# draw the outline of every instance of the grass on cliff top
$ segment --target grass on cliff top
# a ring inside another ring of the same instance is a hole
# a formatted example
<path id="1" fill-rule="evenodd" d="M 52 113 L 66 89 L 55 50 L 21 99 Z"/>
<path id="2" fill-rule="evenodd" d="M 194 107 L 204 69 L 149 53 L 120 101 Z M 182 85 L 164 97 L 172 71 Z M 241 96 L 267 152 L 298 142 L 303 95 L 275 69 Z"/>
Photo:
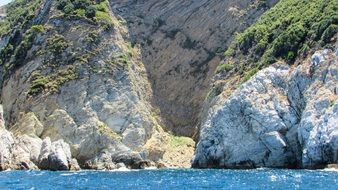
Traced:
<path id="1" fill-rule="evenodd" d="M 338 1 L 334 0 L 281 0 L 272 8 L 262 15 L 260 19 L 254 24 L 243 32 L 236 35 L 235 41 L 228 49 L 225 53 L 226 60 L 220 65 L 216 72 L 228 71 L 232 66 L 236 66 L 237 72 L 244 76 L 244 74 L 246 79 L 253 75 L 253 70 L 257 71 L 275 62 L 280 59 L 285 61 L 290 64 L 293 64 L 297 57 L 311 52 L 311 48 L 314 49 L 321 47 L 328 46 L 334 41 L 337 36 L 338 28 Z M 230 66 L 228 60 L 235 59 Z"/>

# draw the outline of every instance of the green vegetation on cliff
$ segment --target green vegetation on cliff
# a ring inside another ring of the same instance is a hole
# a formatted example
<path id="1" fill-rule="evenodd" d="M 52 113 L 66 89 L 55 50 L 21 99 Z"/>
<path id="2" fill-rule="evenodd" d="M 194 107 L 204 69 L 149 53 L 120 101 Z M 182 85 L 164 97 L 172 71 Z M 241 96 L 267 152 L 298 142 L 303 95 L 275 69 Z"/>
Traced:
<path id="1" fill-rule="evenodd" d="M 35 13 L 38 9 L 41 2 L 41 0 L 16 0 L 11 3 L 7 5 L 6 6 L 6 10 L 7 14 L 5 20 L 2 22 L 0 22 L 0 37 L 9 33 L 13 28 L 19 29 L 21 28 L 31 20 L 35 15 Z"/>
<path id="2" fill-rule="evenodd" d="M 44 27 L 41 25 L 33 25 L 23 36 L 20 43 L 15 47 L 17 48 L 13 48 L 14 46 L 10 43 L 8 43 L 0 53 L 0 65 L 2 65 L 4 59 L 5 60 L 9 60 L 13 53 L 13 62 L 7 62 L 5 65 L 5 71 L 8 72 L 14 68 L 22 65 L 25 59 L 28 52 L 31 48 L 37 35 L 41 34 L 41 33 L 45 32 Z"/>
<path id="3" fill-rule="evenodd" d="M 171 135 L 170 134 L 169 139 L 168 145 L 172 148 L 175 148 L 185 146 L 189 146 L 193 147 L 194 145 L 194 141 L 190 138 L 186 137 L 182 137 Z"/>
<path id="4" fill-rule="evenodd" d="M 90 19 L 96 22 L 99 22 L 108 26 L 108 27 L 112 25 L 112 19 L 109 12 L 109 4 L 108 0 L 59 0 L 57 4 L 57 9 L 61 10 L 65 15 L 73 15 Z"/>
<path id="5" fill-rule="evenodd" d="M 76 67 L 72 65 L 69 65 L 62 69 L 60 69 L 56 72 L 51 74 L 49 74 L 46 76 L 42 75 L 40 71 L 34 71 L 32 74 L 32 83 L 30 87 L 29 94 L 32 95 L 36 95 L 43 92 L 43 91 L 48 92 L 56 92 L 58 91 L 60 86 L 66 82 L 72 80 L 76 79 Z"/>
<path id="6" fill-rule="evenodd" d="M 28 62 L 34 60 L 38 60 L 35 65 L 39 65 L 34 72 L 31 73 L 30 81 L 31 83 L 28 94 L 34 96 L 44 93 L 51 93 L 58 92 L 59 88 L 65 83 L 78 77 L 78 67 L 85 64 L 89 67 L 103 67 L 102 64 L 90 63 L 91 57 L 100 56 L 100 51 L 104 51 L 105 44 L 102 35 L 110 35 L 108 29 L 113 26 L 113 22 L 108 0 L 58 0 L 49 2 L 40 0 L 15 0 L 6 6 L 7 17 L 0 24 L 0 37 L 3 37 L 3 47 L 0 51 L 1 81 L 3 81 L 9 77 L 18 69 L 23 66 Z M 116 58 L 115 62 L 126 64 L 129 60 L 129 56 L 121 56 Z M 49 18 L 60 20 L 60 25 L 54 26 L 55 22 L 50 22 Z M 61 32 L 56 29 L 61 25 L 65 28 Z M 106 70 L 111 68 L 110 59 L 104 61 L 110 66 Z M 72 25 L 62 24 L 74 21 Z M 71 34 L 75 29 L 78 33 L 75 35 Z M 121 55 L 128 55 L 126 53 Z"/>
<path id="7" fill-rule="evenodd" d="M 290 64 L 294 63 L 298 56 L 306 55 L 313 49 L 325 46 L 330 46 L 330 42 L 334 40 L 338 31 L 338 1 L 332 0 L 282 0 L 268 11 L 254 24 L 242 33 L 237 34 L 234 42 L 231 46 L 225 53 L 226 60 L 219 67 L 218 72 L 227 71 L 232 65 L 236 66 L 236 72 L 244 76 L 246 80 L 260 69 L 281 59 Z"/>

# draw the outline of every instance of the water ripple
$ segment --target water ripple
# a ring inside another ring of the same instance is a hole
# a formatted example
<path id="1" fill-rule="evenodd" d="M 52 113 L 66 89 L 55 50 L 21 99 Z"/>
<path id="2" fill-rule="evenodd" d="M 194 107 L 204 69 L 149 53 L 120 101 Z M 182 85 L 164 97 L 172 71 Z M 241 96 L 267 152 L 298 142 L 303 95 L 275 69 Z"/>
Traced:
<path id="1" fill-rule="evenodd" d="M 334 171 L 320 170 L 315 171 L 305 170 L 274 170 L 268 169 L 246 170 L 193 170 L 168 169 L 166 170 L 149 170 L 107 171 L 91 171 L 69 172 L 30 171 L 10 171 L 0 173 L 0 189 L 30 189 L 34 190 L 47 189 L 57 190 L 70 189 L 131 189 L 146 190 L 148 189 L 165 190 L 177 189 L 181 190 L 224 189 L 241 189 L 239 190 L 265 189 L 337 189 L 338 172 Z"/>

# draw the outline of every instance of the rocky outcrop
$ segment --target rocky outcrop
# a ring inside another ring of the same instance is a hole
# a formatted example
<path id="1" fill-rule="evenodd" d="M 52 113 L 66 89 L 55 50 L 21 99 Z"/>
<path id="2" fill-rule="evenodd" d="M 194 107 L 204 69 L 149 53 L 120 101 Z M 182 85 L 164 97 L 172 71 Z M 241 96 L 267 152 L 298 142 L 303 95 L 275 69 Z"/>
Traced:
<path id="1" fill-rule="evenodd" d="M 10 169 L 37 169 L 34 163 L 36 163 L 39 152 L 41 142 L 37 139 L 30 137 L 26 135 L 21 136 L 20 139 L 16 139 L 13 134 L 5 129 L 3 117 L 2 107 L 0 104 L 0 138 L 0 171 Z"/>
<path id="2" fill-rule="evenodd" d="M 38 136 L 42 133 L 42 125 L 38 121 L 34 114 L 30 113 L 23 116 L 19 122 L 13 126 L 15 136 L 5 128 L 3 117 L 2 105 L 0 105 L 0 167 L 0 171 L 10 169 L 36 169 L 61 170 L 69 170 L 71 169 L 76 170 L 80 167 L 77 164 L 76 160 L 72 160 L 69 145 L 62 140 L 51 143 L 50 138 L 46 138 L 43 142 Z"/>
<path id="3" fill-rule="evenodd" d="M 11 150 L 14 143 L 13 135 L 4 129 L 0 129 L 0 138 L 1 136 L 0 145 L 0 171 L 4 170 L 9 169 L 11 168 L 11 164 L 12 158 Z"/>
<path id="4" fill-rule="evenodd" d="M 143 159 L 139 153 L 135 152 L 117 152 L 113 154 L 112 157 L 113 162 L 118 163 L 123 163 L 133 169 L 137 169 L 141 168 L 143 169 L 150 166 L 150 162 L 146 160 Z"/>
<path id="5" fill-rule="evenodd" d="M 328 164 L 337 163 L 338 149 L 337 143 L 338 133 L 338 95 L 337 91 L 338 77 L 338 59 L 334 52 L 327 50 L 316 52 L 316 53 L 302 64 L 295 68 L 289 66 L 282 63 L 278 63 L 260 71 L 251 79 L 240 87 L 225 101 L 217 103 L 215 107 L 210 109 L 208 117 L 203 123 L 200 137 L 193 162 L 193 167 L 242 168 L 267 167 L 310 168 L 322 167 Z"/>
<path id="6" fill-rule="evenodd" d="M 57 141 L 52 143 L 51 142 L 50 138 L 47 138 L 43 140 L 41 148 L 41 152 L 39 158 L 39 168 L 43 169 L 56 170 L 69 170 L 71 167 L 71 156 L 70 149 L 69 145 L 62 140 Z"/>
<path id="7" fill-rule="evenodd" d="M 59 140 L 52 143 L 49 138 L 44 139 L 43 141 L 39 138 L 26 135 L 18 136 L 16 139 L 10 132 L 5 129 L 1 129 L 0 134 L 1 137 L 0 142 L 0 170 L 13 169 L 36 169 L 53 170 L 53 171 L 60 170 L 78 170 L 79 168 L 76 160 L 72 159 L 69 145 L 62 140 Z"/>
<path id="8" fill-rule="evenodd" d="M 117 163 L 114 163 L 112 160 L 112 158 L 110 153 L 103 152 L 96 156 L 96 157 L 91 159 L 91 160 L 86 161 L 84 169 L 85 168 L 98 170 L 102 170 L 106 169 L 110 170 L 118 168 L 117 167 Z"/>
<path id="9" fill-rule="evenodd" d="M 12 169 L 38 169 L 38 160 L 39 158 L 42 141 L 40 138 L 34 137 L 27 135 L 22 135 L 15 137 L 13 134 L 15 143 L 11 149 L 12 159 Z"/>
<path id="10" fill-rule="evenodd" d="M 100 170 L 109 169 L 109 170 L 116 169 L 123 167 L 134 169 L 143 169 L 150 166 L 150 160 L 145 160 L 145 159 L 141 157 L 140 153 L 131 151 L 121 151 L 117 152 L 113 152 L 115 153 L 108 152 L 104 152 L 92 159 L 87 161 L 85 164 L 85 168 L 92 169 Z"/>
<path id="11" fill-rule="evenodd" d="M 10 132 L 3 126 L 0 129 L 0 170 L 13 169 L 36 169 L 61 170 L 67 170 L 74 169 L 74 170 L 78 168 L 77 163 L 71 159 L 71 155 L 69 145 L 62 140 L 57 141 L 52 143 L 48 137 L 43 141 L 38 137 L 36 136 L 36 132 L 35 128 L 37 123 L 33 120 L 37 118 L 33 115 L 29 114 L 29 115 L 24 116 L 26 123 L 17 123 L 15 126 L 15 136 Z M 5 123 L 1 120 L 2 118 L 2 109 L 0 109 L 0 122 Z M 36 127 L 40 129 L 40 126 Z M 25 128 L 27 125 L 27 129 Z"/>

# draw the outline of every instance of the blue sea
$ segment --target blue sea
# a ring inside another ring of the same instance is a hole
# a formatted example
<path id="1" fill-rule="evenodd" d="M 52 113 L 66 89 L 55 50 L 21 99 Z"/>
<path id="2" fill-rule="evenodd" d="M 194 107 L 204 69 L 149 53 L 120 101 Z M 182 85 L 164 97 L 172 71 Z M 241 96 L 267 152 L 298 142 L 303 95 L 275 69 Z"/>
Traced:
<path id="1" fill-rule="evenodd" d="M 253 189 L 312 189 L 316 190 L 323 189 L 330 189 L 328 190 L 338 189 L 338 171 L 328 171 L 318 170 L 314 171 L 308 170 L 275 170 L 269 169 L 247 170 L 206 170 L 184 169 L 165 169 L 163 170 L 143 170 L 121 171 L 90 171 L 68 172 L 32 171 L 6 171 L 0 173 L 0 189 L 26 189 L 30 190 L 37 189 L 58 189 L 62 190 L 67 189 L 111 189 L 116 190 L 121 189 L 134 190 L 153 189 L 157 190 L 166 189 L 170 190 L 175 189 L 183 190 L 188 189 L 196 190 L 201 189 Z"/>

